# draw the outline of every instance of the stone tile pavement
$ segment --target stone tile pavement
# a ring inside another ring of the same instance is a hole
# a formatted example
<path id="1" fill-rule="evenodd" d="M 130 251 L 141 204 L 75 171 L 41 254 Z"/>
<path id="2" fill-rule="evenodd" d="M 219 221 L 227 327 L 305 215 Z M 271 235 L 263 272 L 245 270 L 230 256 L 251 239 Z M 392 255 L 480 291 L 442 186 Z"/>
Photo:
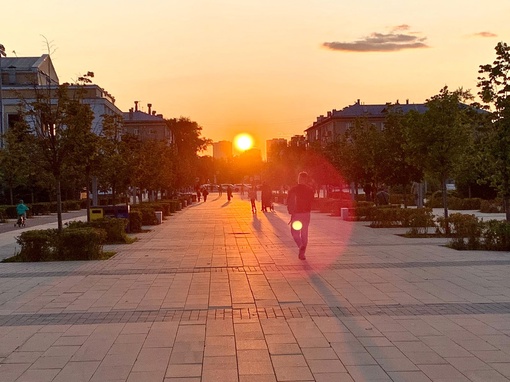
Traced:
<path id="1" fill-rule="evenodd" d="M 510 254 L 478 251 L 460 252 L 444 247 L 445 239 L 408 239 L 397 235 L 402 229 L 372 229 L 362 222 L 347 222 L 325 214 L 313 213 L 307 261 L 300 261 L 290 235 L 285 207 L 276 205 L 276 212 L 251 214 L 249 201 L 236 194 L 230 203 L 212 193 L 207 202 L 186 207 L 146 233 L 136 235 L 139 240 L 131 245 L 111 246 L 118 254 L 106 262 L 0 263 L 0 381 L 109 382 L 237 381 L 242 382 L 293 381 L 510 381 Z M 0 233 L 0 257 L 7 257 L 12 249 L 12 236 Z"/>

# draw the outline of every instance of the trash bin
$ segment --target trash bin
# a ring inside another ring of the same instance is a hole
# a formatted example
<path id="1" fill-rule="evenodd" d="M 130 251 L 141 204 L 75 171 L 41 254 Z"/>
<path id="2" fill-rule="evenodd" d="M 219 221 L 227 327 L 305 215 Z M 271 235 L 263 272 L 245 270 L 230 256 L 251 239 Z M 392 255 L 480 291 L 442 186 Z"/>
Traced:
<path id="1" fill-rule="evenodd" d="M 123 204 L 121 205 L 112 205 L 104 206 L 102 207 L 104 212 L 103 213 L 104 217 L 117 218 L 124 218 L 128 219 L 129 218 L 130 206 L 128 205 Z"/>
<path id="2" fill-rule="evenodd" d="M 158 224 L 162 224 L 163 216 L 163 211 L 155 211 L 155 213 Z"/>
<path id="3" fill-rule="evenodd" d="M 89 211 L 89 217 L 90 221 L 101 219 L 104 217 L 104 213 L 103 208 L 97 207 L 91 207 Z"/>

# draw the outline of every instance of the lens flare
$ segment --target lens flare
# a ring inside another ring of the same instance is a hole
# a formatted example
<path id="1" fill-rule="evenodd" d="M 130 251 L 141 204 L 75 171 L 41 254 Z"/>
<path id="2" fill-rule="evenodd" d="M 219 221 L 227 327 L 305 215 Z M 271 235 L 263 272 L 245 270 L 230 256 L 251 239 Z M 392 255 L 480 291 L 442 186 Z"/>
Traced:
<path id="1" fill-rule="evenodd" d="M 297 220 L 293 222 L 292 223 L 292 227 L 293 229 L 298 231 L 302 229 L 303 225 L 301 224 L 303 223 Z"/>

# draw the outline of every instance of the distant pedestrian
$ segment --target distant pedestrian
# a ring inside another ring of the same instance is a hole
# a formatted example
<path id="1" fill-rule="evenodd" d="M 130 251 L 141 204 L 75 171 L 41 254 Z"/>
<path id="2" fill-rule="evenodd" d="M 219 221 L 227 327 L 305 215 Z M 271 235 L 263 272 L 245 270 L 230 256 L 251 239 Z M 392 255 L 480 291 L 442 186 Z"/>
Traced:
<path id="1" fill-rule="evenodd" d="M 202 194 L 204 201 L 205 202 L 206 202 L 208 194 L 209 194 L 209 192 L 205 186 L 202 190 Z"/>
<path id="2" fill-rule="evenodd" d="M 383 205 L 389 205 L 389 194 L 385 188 L 380 188 L 376 195 L 376 204 L 380 206 Z"/>
<path id="3" fill-rule="evenodd" d="M 197 196 L 197 201 L 200 202 L 201 200 L 201 193 L 200 188 L 197 188 L 196 192 Z"/>
<path id="4" fill-rule="evenodd" d="M 248 197 L 250 198 L 251 206 L 252 213 L 256 213 L 256 208 L 257 192 L 255 187 L 253 187 L 248 190 Z"/>
<path id="5" fill-rule="evenodd" d="M 233 196 L 232 193 L 232 188 L 229 184 L 227 187 L 226 193 L 227 191 L 227 198 L 229 202 L 230 202 Z"/>
<path id="6" fill-rule="evenodd" d="M 308 231 L 310 220 L 312 205 L 314 198 L 314 190 L 308 185 L 312 182 L 307 172 L 301 172 L 298 176 L 298 184 L 290 189 L 288 193 L 287 204 L 288 211 L 291 215 L 290 223 L 291 227 L 291 234 L 295 242 L 299 249 L 298 255 L 299 259 L 304 260 L 306 259 L 305 253 L 306 251 L 308 240 Z"/>
<path id="7" fill-rule="evenodd" d="M 261 188 L 261 209 L 263 212 L 267 212 L 267 208 L 271 207 L 272 200 L 271 202 L 272 196 L 272 191 L 269 185 L 265 182 L 263 182 Z"/>
<path id="8" fill-rule="evenodd" d="M 223 192 L 223 186 L 222 188 L 221 183 L 218 187 L 219 196 L 222 196 Z"/>

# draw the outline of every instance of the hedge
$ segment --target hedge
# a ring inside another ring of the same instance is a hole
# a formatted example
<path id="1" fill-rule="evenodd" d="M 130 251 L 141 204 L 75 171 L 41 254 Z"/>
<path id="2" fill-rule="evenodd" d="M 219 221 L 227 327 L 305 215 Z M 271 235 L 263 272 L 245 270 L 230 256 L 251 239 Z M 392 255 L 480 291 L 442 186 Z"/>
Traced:
<path id="1" fill-rule="evenodd" d="M 41 230 L 32 230 L 23 232 L 15 239 L 21 247 L 20 251 L 15 257 L 17 261 L 31 262 L 48 261 L 77 260 L 91 260 L 100 259 L 102 255 L 102 246 L 106 238 L 106 231 L 90 227 L 84 227 L 82 228 L 66 228 L 59 234 L 57 229 Z"/>

